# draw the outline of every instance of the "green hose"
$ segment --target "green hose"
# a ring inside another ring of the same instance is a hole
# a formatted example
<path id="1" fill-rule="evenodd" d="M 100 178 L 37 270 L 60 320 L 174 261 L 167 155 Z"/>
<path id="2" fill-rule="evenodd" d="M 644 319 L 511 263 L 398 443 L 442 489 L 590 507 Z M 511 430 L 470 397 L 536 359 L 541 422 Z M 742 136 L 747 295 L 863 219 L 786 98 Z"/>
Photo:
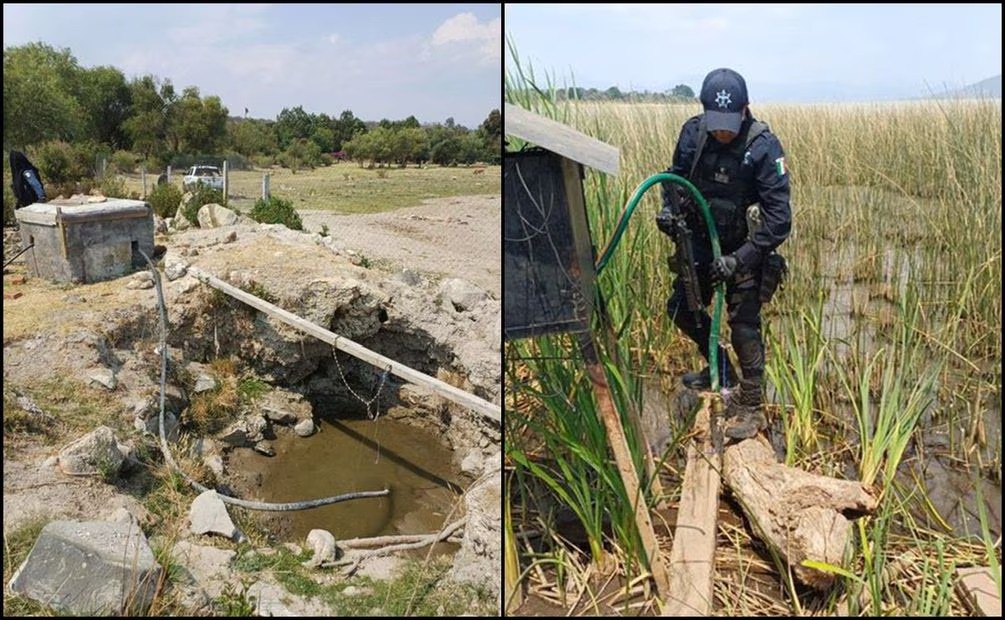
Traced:
<path id="1" fill-rule="evenodd" d="M 714 259 L 719 257 L 721 253 L 717 230 L 708 205 L 701 193 L 686 178 L 670 173 L 657 173 L 644 180 L 631 196 L 619 221 L 613 236 L 601 254 L 596 266 L 596 271 L 598 275 L 606 265 L 620 241 L 630 218 L 644 193 L 654 185 L 665 181 L 682 186 L 691 193 L 699 207 L 708 229 Z M 720 388 L 718 365 L 718 337 L 724 293 L 724 284 L 720 283 L 715 288 L 714 304 L 712 316 L 709 343 L 709 360 L 711 389 L 717 392 Z"/>

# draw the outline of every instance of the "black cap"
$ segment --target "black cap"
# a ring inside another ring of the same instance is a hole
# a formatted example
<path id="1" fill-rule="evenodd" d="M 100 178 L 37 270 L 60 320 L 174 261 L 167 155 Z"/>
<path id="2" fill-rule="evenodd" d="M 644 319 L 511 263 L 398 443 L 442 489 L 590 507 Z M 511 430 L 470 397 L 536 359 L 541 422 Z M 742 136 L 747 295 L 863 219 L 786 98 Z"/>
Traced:
<path id="1" fill-rule="evenodd" d="M 727 68 L 721 68 L 711 71 L 705 78 L 701 90 L 700 99 L 704 108 L 706 124 L 709 131 L 726 130 L 735 133 L 739 133 L 743 118 L 742 112 L 744 107 L 749 103 L 746 85 L 742 76 L 737 72 Z"/>

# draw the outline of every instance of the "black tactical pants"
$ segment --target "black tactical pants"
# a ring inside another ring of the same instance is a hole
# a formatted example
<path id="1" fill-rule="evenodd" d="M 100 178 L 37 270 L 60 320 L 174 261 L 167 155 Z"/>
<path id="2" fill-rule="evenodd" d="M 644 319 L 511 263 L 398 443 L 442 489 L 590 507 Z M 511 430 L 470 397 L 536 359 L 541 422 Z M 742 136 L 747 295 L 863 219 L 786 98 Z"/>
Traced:
<path id="1" fill-rule="evenodd" d="M 731 329 L 731 342 L 738 358 L 743 380 L 762 382 L 764 370 L 764 350 L 761 331 L 761 304 L 759 292 L 761 271 L 759 267 L 751 271 L 738 273 L 726 287 L 727 319 Z M 711 318 L 706 308 L 711 302 L 714 291 L 710 281 L 709 265 L 712 257 L 697 255 L 698 272 L 704 308 L 695 313 L 688 309 L 687 298 L 682 281 L 679 277 L 675 279 L 671 295 L 667 302 L 667 311 L 677 327 L 696 343 L 702 356 L 708 360 L 708 346 L 711 328 Z M 720 347 L 718 354 L 720 371 L 727 357 L 724 350 Z M 697 245 L 695 251 L 699 254 Z"/>

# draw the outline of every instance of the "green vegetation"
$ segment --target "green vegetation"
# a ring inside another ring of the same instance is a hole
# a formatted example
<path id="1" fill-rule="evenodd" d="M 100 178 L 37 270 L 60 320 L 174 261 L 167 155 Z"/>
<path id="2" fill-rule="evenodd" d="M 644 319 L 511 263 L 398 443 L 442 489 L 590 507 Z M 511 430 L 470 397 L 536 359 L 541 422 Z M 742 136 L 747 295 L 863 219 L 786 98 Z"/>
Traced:
<path id="1" fill-rule="evenodd" d="M 226 207 L 226 200 L 222 191 L 199 184 L 183 207 L 183 214 L 188 221 L 194 226 L 199 226 L 198 217 L 199 210 L 206 204 L 218 204 Z"/>
<path id="2" fill-rule="evenodd" d="M 56 49 L 40 42 L 4 49 L 4 150 L 22 150 L 39 169 L 49 197 L 91 192 L 95 177 L 104 174 L 132 174 L 140 165 L 150 172 L 163 170 L 170 165 L 177 171 L 197 163 L 221 164 L 226 159 L 232 171 L 278 164 L 294 172 L 351 160 L 360 166 L 379 167 L 424 164 L 465 165 L 477 162 L 499 163 L 502 149 L 502 118 L 498 109 L 489 111 L 484 121 L 475 129 L 457 125 L 451 117 L 440 123 L 421 125 L 413 115 L 401 120 L 364 121 L 346 109 L 338 117 L 307 112 L 300 105 L 283 109 L 274 120 L 231 117 L 218 96 L 201 94 L 198 88 L 189 86 L 178 92 L 172 82 L 149 74 L 129 80 L 115 67 L 82 68 L 69 49 Z M 10 183 L 4 183 L 5 205 Z M 41 109 L 37 101 L 47 102 Z"/>
<path id="3" fill-rule="evenodd" d="M 242 579 L 240 590 L 239 590 L 229 583 L 224 587 L 220 595 L 216 600 L 215 603 L 222 615 L 229 617 L 249 617 L 254 616 L 257 609 L 257 599 L 253 596 L 248 595 L 248 591 L 252 583 L 250 578 Z"/>
<path id="4" fill-rule="evenodd" d="M 764 313 L 770 410 L 781 419 L 789 464 L 839 478 L 851 472 L 880 492 L 878 513 L 858 520 L 843 568 L 842 584 L 820 601 L 793 587 L 785 566 L 775 565 L 783 597 L 767 602 L 743 576 L 763 569 L 764 560 L 752 554 L 749 531 L 720 522 L 720 533 L 734 542 L 736 560 L 715 584 L 715 609 L 724 615 L 800 614 L 811 600 L 829 614 L 963 614 L 964 608 L 952 585 L 956 565 L 1001 565 L 995 530 L 957 522 L 937 510 L 919 472 L 925 454 L 922 430 L 947 429 L 952 467 L 973 473 L 978 491 L 983 473 L 999 484 L 1001 462 L 1001 443 L 982 439 L 983 417 L 1001 410 L 1001 102 L 973 101 L 811 106 L 751 105 L 754 116 L 769 123 L 784 145 L 793 180 L 793 235 L 780 250 L 790 262 L 789 280 Z M 556 601 L 570 583 L 584 602 L 597 594 L 585 576 L 614 557 L 628 582 L 642 574 L 630 524 L 620 512 L 629 499 L 610 481 L 618 476 L 612 460 L 594 444 L 596 406 L 589 401 L 590 383 L 573 342 L 561 335 L 507 344 L 507 457 L 513 472 L 513 529 L 545 531 L 539 545 L 520 547 L 525 577 Z M 658 191 L 650 191 L 639 205 L 618 249 L 597 282 L 620 340 L 600 353 L 621 410 L 642 404 L 637 384 L 649 378 L 667 385 L 700 362 L 696 348 L 674 328 L 664 310 L 672 279 L 665 262 L 672 246 L 653 226 L 652 217 L 659 209 Z M 601 247 L 613 234 L 628 197 L 643 180 L 669 166 L 680 125 L 701 109 L 695 102 L 677 105 L 567 100 L 529 67 L 515 61 L 506 75 L 506 100 L 564 123 L 620 149 L 622 167 L 616 179 L 587 168 L 584 187 L 593 242 Z M 676 492 L 689 420 L 672 419 L 664 489 Z M 588 553 L 563 539 L 555 514 L 573 514 L 586 535 Z"/>
<path id="5" fill-rule="evenodd" d="M 477 615 L 495 615 L 495 601 L 477 588 L 450 583 L 444 579 L 451 563 L 445 557 L 426 561 L 412 560 L 405 561 L 399 572 L 389 581 L 377 581 L 367 577 L 354 577 L 337 581 L 326 580 L 318 581 L 316 572 L 301 564 L 312 556 L 308 549 L 296 554 L 282 546 L 267 554 L 256 552 L 246 545 L 241 545 L 233 567 L 241 573 L 252 574 L 271 572 L 291 594 L 318 599 L 331 607 L 334 613 L 343 616 L 374 615 L 381 611 L 390 616 L 454 616 L 465 613 Z M 344 593 L 351 585 L 357 593 L 350 595 Z"/>
<path id="6" fill-rule="evenodd" d="M 155 213 L 162 218 L 172 218 L 176 216 L 179 207 L 183 196 L 181 190 L 173 184 L 156 185 L 146 199 Z"/>
<path id="7" fill-rule="evenodd" d="M 271 195 L 268 201 L 261 199 L 256 202 L 250 214 L 251 218 L 258 222 L 270 224 L 282 224 L 293 230 L 303 230 L 303 225 L 300 217 L 293 207 L 291 202 Z"/>

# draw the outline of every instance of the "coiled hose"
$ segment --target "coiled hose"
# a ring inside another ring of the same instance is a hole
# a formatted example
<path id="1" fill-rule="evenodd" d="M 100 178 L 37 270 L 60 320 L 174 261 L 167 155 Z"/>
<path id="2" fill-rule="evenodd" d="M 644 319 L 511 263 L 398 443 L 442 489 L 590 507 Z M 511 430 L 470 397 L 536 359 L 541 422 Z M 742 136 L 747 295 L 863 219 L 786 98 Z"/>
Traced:
<path id="1" fill-rule="evenodd" d="M 695 186 L 683 177 L 670 173 L 657 173 L 644 180 L 638 187 L 628 201 L 612 237 L 601 253 L 596 265 L 596 271 L 598 275 L 610 260 L 626 229 L 630 218 L 645 192 L 658 183 L 669 182 L 683 187 L 692 195 L 699 207 L 708 229 L 714 259 L 720 257 L 721 251 L 716 227 L 707 202 Z M 718 366 L 719 330 L 725 287 L 724 283 L 719 283 L 715 288 L 715 292 L 710 334 L 708 346 L 709 350 L 708 356 L 712 391 L 720 391 L 720 382 Z"/>

